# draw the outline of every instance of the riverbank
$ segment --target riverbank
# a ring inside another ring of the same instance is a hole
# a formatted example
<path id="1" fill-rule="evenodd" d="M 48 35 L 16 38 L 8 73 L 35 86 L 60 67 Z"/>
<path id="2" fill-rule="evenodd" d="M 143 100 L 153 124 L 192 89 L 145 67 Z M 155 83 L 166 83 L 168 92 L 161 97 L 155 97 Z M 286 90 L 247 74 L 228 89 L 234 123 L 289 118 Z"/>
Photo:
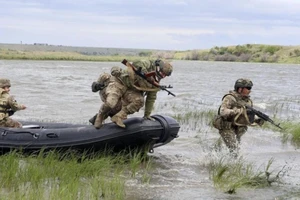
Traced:
<path id="1" fill-rule="evenodd" d="M 27 44 L 0 44 L 0 59 L 7 60 L 59 60 L 82 61 L 107 61 L 116 62 L 122 60 L 125 56 L 128 60 L 152 58 L 161 58 L 171 60 L 188 60 L 211 61 L 245 62 L 283 63 L 296 64 L 300 64 L 300 46 L 286 46 L 274 45 L 252 44 L 222 47 L 217 46 L 210 49 L 202 50 L 173 51 L 167 50 L 136 49 L 116 48 L 106 48 L 84 47 L 75 47 L 40 44 L 31 45 Z"/>

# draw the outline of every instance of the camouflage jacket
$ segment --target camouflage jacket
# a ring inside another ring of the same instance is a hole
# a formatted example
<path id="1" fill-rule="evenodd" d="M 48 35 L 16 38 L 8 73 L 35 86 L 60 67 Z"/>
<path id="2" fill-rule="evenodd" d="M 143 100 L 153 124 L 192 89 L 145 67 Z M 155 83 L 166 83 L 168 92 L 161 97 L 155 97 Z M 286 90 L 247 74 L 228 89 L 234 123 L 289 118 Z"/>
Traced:
<path id="1" fill-rule="evenodd" d="M 151 84 L 146 80 L 135 73 L 131 67 L 127 67 L 127 69 L 123 70 L 120 72 L 119 73 L 119 78 L 122 82 L 125 85 L 129 88 L 134 88 L 138 90 L 146 92 L 147 91 L 158 91 L 159 89 Z M 132 64 L 136 69 L 140 69 L 142 74 L 143 73 L 146 74 L 150 72 L 155 72 L 156 67 L 154 65 L 154 60 L 136 60 L 138 61 L 134 61 Z M 148 77 L 150 81 L 153 77 Z"/>
<path id="2" fill-rule="evenodd" d="M 17 103 L 13 96 L 9 95 L 9 93 L 8 93 L 1 88 L 0 89 L 0 120 L 5 119 L 3 118 L 9 117 L 8 110 L 10 110 L 17 111 L 22 109 L 22 106 Z"/>
<path id="3" fill-rule="evenodd" d="M 229 93 L 225 95 L 222 99 L 222 103 L 219 109 L 219 113 L 222 117 L 223 119 L 227 121 L 232 122 L 236 125 L 243 125 L 245 126 L 250 124 L 249 121 L 244 105 L 253 106 L 253 103 L 249 96 L 245 97 L 234 91 L 229 91 Z"/>
<path id="4" fill-rule="evenodd" d="M 118 80 L 122 82 L 124 85 L 130 89 L 138 90 L 142 92 L 145 92 L 146 97 L 145 106 L 145 116 L 150 115 L 151 112 L 153 108 L 154 103 L 157 97 L 157 93 L 160 89 L 150 83 L 146 80 L 135 73 L 131 67 L 127 67 L 127 69 L 121 69 L 116 67 L 115 69 L 112 69 L 112 75 L 118 78 Z M 154 64 L 155 60 L 137 60 L 132 63 L 132 64 L 135 68 L 139 70 L 140 68 L 142 73 L 146 74 L 150 72 L 155 72 L 156 68 Z M 154 77 L 147 77 L 151 80 L 154 80 Z"/>

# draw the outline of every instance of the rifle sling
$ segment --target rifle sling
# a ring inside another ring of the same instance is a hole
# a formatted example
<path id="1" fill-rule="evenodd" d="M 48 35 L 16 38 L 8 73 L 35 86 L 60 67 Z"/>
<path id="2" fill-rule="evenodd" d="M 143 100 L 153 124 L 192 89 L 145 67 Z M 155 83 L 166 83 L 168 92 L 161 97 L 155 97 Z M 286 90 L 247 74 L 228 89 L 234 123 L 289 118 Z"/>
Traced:
<path id="1" fill-rule="evenodd" d="M 159 88 L 150 88 L 140 87 L 136 85 L 135 86 L 134 79 L 135 81 L 134 76 L 134 74 L 137 74 L 139 76 L 132 67 L 128 64 L 126 64 L 128 70 L 128 74 L 130 79 L 132 83 L 132 86 L 136 89 L 140 91 L 151 92 L 156 92 L 160 90 Z M 146 78 L 145 80 L 147 81 Z"/>

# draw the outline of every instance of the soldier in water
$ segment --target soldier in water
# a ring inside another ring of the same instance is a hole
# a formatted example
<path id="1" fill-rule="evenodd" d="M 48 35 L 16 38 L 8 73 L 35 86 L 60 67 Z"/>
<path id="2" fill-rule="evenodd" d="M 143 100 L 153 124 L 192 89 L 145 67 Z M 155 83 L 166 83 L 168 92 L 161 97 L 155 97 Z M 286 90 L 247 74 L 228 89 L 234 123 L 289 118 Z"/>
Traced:
<path id="1" fill-rule="evenodd" d="M 245 134 L 249 125 L 263 125 L 264 121 L 256 116 L 249 110 L 246 109 L 246 105 L 252 108 L 253 103 L 250 98 L 250 94 L 253 84 L 251 80 L 243 78 L 241 78 L 235 81 L 234 90 L 229 91 L 229 93 L 224 95 L 222 99 L 222 103 L 219 108 L 218 115 L 213 122 L 214 127 L 218 129 L 221 136 L 226 145 L 233 154 L 237 155 L 238 147 L 241 140 L 242 135 Z"/>

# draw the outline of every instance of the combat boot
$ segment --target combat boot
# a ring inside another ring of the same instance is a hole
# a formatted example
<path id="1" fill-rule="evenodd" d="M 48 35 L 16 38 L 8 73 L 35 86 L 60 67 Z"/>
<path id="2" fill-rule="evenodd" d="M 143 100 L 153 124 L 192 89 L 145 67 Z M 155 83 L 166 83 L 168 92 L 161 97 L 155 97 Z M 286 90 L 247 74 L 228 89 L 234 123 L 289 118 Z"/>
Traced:
<path id="1" fill-rule="evenodd" d="M 97 115 L 94 123 L 94 127 L 97 129 L 101 128 L 103 125 L 104 120 L 108 117 L 108 114 L 106 114 L 110 111 L 110 107 L 106 106 L 108 105 L 103 104 L 100 109 L 98 114 Z"/>
<path id="2" fill-rule="evenodd" d="M 98 113 L 96 119 L 94 123 L 94 127 L 97 129 L 101 128 L 103 126 L 103 122 L 105 119 L 104 115 L 102 113 Z"/>
<path id="3" fill-rule="evenodd" d="M 89 121 L 93 126 L 97 117 L 98 113 L 96 114 L 91 118 L 90 117 Z"/>
<path id="4" fill-rule="evenodd" d="M 111 121 L 115 123 L 117 125 L 122 128 L 126 128 L 125 123 L 124 125 L 123 120 L 127 118 L 127 114 L 122 110 L 119 112 L 111 118 Z"/>

